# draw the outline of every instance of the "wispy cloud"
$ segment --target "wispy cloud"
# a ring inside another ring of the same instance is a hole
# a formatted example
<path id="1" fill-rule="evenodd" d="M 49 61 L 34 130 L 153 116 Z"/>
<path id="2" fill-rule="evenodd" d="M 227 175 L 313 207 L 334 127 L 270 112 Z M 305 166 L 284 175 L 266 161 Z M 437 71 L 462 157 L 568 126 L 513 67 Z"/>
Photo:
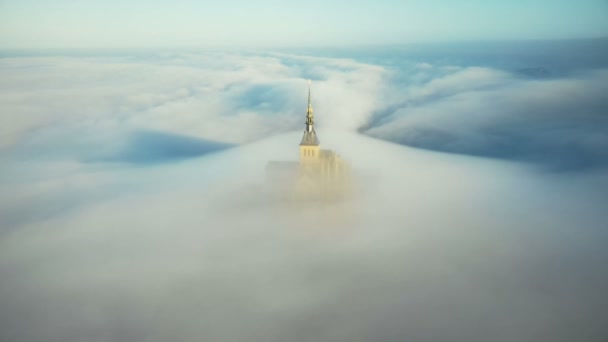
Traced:
<path id="1" fill-rule="evenodd" d="M 403 94 L 401 104 L 378 114 L 361 130 L 367 134 L 408 145 L 436 150 L 534 162 L 556 169 L 576 169 L 603 166 L 608 162 L 608 134 L 608 102 L 603 95 L 608 89 L 608 72 L 604 70 L 591 71 L 570 78 L 532 79 L 521 79 L 514 75 L 489 69 L 467 68 L 411 88 Z"/>
<path id="2" fill-rule="evenodd" d="M 152 129 L 232 143 L 239 143 L 258 139 L 274 132 L 282 132 L 300 127 L 301 113 L 305 108 L 305 78 L 315 78 L 315 102 L 328 114 L 320 119 L 329 125 L 351 127 L 370 111 L 380 80 L 381 68 L 350 61 L 292 56 L 285 63 L 278 57 L 268 57 L 213 53 L 203 54 L 159 55 L 150 61 L 127 57 L 99 58 L 46 57 L 2 59 L 3 74 L 1 103 L 4 110 L 3 121 L 2 146 L 15 143 L 37 128 L 50 129 L 57 126 L 63 129 L 67 126 L 100 129 Z M 360 98 L 349 106 L 349 98 Z"/>

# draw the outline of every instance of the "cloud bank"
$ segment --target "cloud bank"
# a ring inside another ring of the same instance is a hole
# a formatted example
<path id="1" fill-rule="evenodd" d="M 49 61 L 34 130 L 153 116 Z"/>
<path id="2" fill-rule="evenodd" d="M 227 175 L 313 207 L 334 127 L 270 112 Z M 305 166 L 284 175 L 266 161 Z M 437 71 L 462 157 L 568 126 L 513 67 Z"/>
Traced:
<path id="1" fill-rule="evenodd" d="M 337 57 L 314 57 L 315 50 L 306 55 L 290 53 L 201 51 L 177 52 L 129 51 L 101 56 L 50 55 L 2 58 L 1 102 L 4 111 L 0 147 L 38 144 L 47 146 L 71 129 L 73 138 L 82 140 L 80 132 L 87 131 L 88 140 L 107 142 L 109 136 L 120 136 L 119 141 L 130 141 L 130 131 L 155 131 L 229 144 L 240 144 L 300 128 L 305 99 L 304 80 L 314 79 L 313 95 L 319 123 L 327 127 L 358 132 L 406 145 L 441 151 L 532 162 L 551 170 L 582 170 L 605 166 L 608 160 L 606 128 L 608 103 L 605 99 L 608 65 L 600 62 L 608 53 L 607 40 L 554 43 L 487 44 L 480 47 L 473 45 L 384 50 L 378 52 L 344 51 Z M 579 49 L 581 54 L 571 54 L 572 49 Z"/>
<path id="2" fill-rule="evenodd" d="M 407 145 L 442 151 L 535 162 L 556 170 L 582 169 L 605 166 L 608 161 L 608 102 L 604 95 L 608 90 L 608 69 L 586 72 L 571 78 L 521 80 L 515 75 L 486 68 L 468 67 L 405 90 L 404 94 L 400 94 L 401 103 L 384 112 L 380 112 L 361 130 L 367 134 Z M 431 70 L 432 65 L 423 67 Z"/>
<path id="3" fill-rule="evenodd" d="M 396 51 L 372 62 L 358 53 L 349 58 L 290 53 L 201 51 L 143 53 L 138 51 L 88 55 L 0 57 L 0 121 L 0 304 L 0 340 L 13 341 L 193 341 L 385 341 L 422 340 L 445 341 L 595 341 L 608 335 L 603 319 L 608 283 L 605 221 L 608 181 L 606 166 L 606 72 L 603 66 L 557 73 L 549 66 L 550 75 L 484 64 L 468 65 L 417 56 L 407 59 Z M 306 79 L 312 79 L 317 128 L 323 147 L 334 149 L 353 165 L 357 195 L 350 201 L 323 206 L 279 204 L 265 196 L 264 169 L 267 160 L 295 160 L 306 108 Z"/>
<path id="4" fill-rule="evenodd" d="M 591 340 L 606 333 L 603 323 L 604 291 L 608 278 L 604 270 L 606 231 L 601 194 L 590 189 L 594 182 L 547 179 L 512 164 L 424 152 L 360 136 L 324 130 L 325 142 L 339 150 L 357 149 L 358 153 L 349 155 L 358 174 L 359 195 L 353 202 L 321 207 L 291 207 L 265 201 L 262 182 L 264 161 L 254 155 L 283 159 L 295 154 L 299 131 L 189 161 L 132 171 L 116 170 L 109 172 L 113 180 L 138 179 L 140 188 L 99 202 L 86 198 L 87 204 L 66 214 L 29 222 L 9 234 L 3 232 L 1 251 L 3 338 L 7 340 L 141 340 L 192 339 L 238 341 L 246 339 L 270 341 L 306 340 L 351 341 L 419 339 L 518 340 Z M 93 180 L 99 189 L 104 176 L 98 175 Z"/>

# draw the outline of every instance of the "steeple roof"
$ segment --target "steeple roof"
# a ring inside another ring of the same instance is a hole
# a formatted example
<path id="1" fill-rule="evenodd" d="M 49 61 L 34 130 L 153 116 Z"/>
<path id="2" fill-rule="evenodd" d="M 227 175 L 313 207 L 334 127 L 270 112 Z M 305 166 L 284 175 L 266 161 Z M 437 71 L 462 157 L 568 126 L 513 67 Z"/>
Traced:
<path id="1" fill-rule="evenodd" d="M 302 139 L 300 145 L 314 146 L 318 146 L 320 143 L 315 131 L 314 130 L 311 132 L 305 131 Z"/>
<path id="2" fill-rule="evenodd" d="M 314 128 L 314 120 L 313 109 L 311 103 L 311 82 L 309 79 L 308 105 L 306 116 L 306 128 L 300 145 L 317 146 L 319 145 L 319 141 Z"/>

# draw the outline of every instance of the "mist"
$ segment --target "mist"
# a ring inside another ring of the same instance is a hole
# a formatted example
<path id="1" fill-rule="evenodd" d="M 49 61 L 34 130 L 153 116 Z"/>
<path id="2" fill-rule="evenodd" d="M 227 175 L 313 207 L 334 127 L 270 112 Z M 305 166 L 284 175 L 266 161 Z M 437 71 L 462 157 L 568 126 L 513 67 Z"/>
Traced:
<path id="1" fill-rule="evenodd" d="M 187 52 L 155 55 L 146 60 L 139 56 L 17 56 L 1 58 L 2 151 L 0 155 L 0 340 L 7 341 L 244 341 L 457 341 L 598 341 L 608 336 L 603 312 L 608 302 L 604 292 L 608 288 L 606 212 L 608 174 L 605 170 L 605 70 L 595 67 L 545 79 L 536 75 L 524 77 L 502 67 L 483 64 L 468 66 L 428 59 L 425 64 L 415 56 L 394 66 L 366 61 L 356 54 L 351 58 L 286 53 Z M 277 201 L 268 194 L 264 170 L 268 160 L 297 160 L 306 103 L 306 79 L 313 79 L 313 103 L 321 147 L 335 150 L 352 165 L 354 192 L 350 199 L 334 203 L 294 203 Z M 571 151 L 562 149 L 564 139 L 571 139 Z M 573 151 L 586 151 L 582 162 Z"/>

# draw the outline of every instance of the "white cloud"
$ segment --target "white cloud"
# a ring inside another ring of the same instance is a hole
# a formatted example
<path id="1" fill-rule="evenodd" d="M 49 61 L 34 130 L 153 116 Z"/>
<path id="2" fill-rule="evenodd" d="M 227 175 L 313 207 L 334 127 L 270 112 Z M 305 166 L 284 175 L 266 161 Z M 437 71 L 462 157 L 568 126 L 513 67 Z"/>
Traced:
<path id="1" fill-rule="evenodd" d="M 147 59 L 140 57 L 47 57 L 0 60 L 5 77 L 0 80 L 2 159 L 0 203 L 0 340 L 98 341 L 141 340 L 301 341 L 440 340 L 575 340 L 581 336 L 605 336 L 603 295 L 608 276 L 604 270 L 607 174 L 598 170 L 577 175 L 535 173 L 518 163 L 411 148 L 352 133 L 368 123 L 366 133 L 407 143 L 429 140 L 427 147 L 436 147 L 443 132 L 448 145 L 467 153 L 487 144 L 486 127 L 525 125 L 570 119 L 573 110 L 603 105 L 595 101 L 605 90 L 605 72 L 564 80 L 523 80 L 492 69 L 421 65 L 414 74 L 397 81 L 393 70 L 348 60 L 277 54 L 259 55 L 215 52 L 168 54 Z M 313 98 L 321 144 L 342 154 L 354 167 L 358 197 L 351 202 L 325 206 L 292 206 L 265 200 L 263 182 L 266 161 L 296 159 L 309 77 L 313 79 Z M 211 155 L 205 153 L 214 140 L 243 144 Z M 605 143 L 604 134 L 586 135 L 587 152 Z M 546 129 L 534 135 L 554 143 L 557 135 Z M 162 159 L 178 153 L 193 153 L 189 159 Z M 584 326 L 570 324 L 574 313 Z M 585 114 L 583 121 L 592 124 L 593 115 Z"/>
<path id="2" fill-rule="evenodd" d="M 296 158 L 300 132 L 270 138 L 232 150 L 178 164 L 132 170 L 107 170 L 109 177 L 124 184 L 135 179 L 141 188 L 99 201 L 86 200 L 82 207 L 48 218 L 27 221 L 17 230 L 3 234 L 0 245 L 3 309 L 24 315 L 7 314 L 1 334 L 19 340 L 44 338 L 71 340 L 120 340 L 125 337 L 155 341 L 168 338 L 285 341 L 347 339 L 355 342 L 390 336 L 483 339 L 486 334 L 478 332 L 480 318 L 491 336 L 528 340 L 540 334 L 558 341 L 571 333 L 572 326 L 558 323 L 569 320 L 573 305 L 594 336 L 602 332 L 600 320 L 603 305 L 594 297 L 603 292 L 603 279 L 588 280 L 602 268 L 602 204 L 581 205 L 591 192 L 580 193 L 573 187 L 555 187 L 564 182 L 529 173 L 516 165 L 469 157 L 426 152 L 360 136 L 320 129 L 325 145 L 342 152 L 358 172 L 360 198 L 351 204 L 320 208 L 283 206 L 264 201 L 261 183 L 265 160 Z M 580 235 L 568 228 L 584 215 L 586 229 L 597 233 Z M 555 323 L 530 326 L 540 315 Z M 574 305 L 568 294 L 585 287 Z M 101 175 L 92 176 L 97 188 L 105 187 Z M 571 255 L 570 245 L 587 246 Z M 586 187 L 590 185 L 578 180 L 567 184 Z M 567 210 L 569 215 L 546 215 Z M 568 272 L 568 282 L 559 281 Z"/>
<path id="3" fill-rule="evenodd" d="M 608 150 L 608 138 L 605 133 L 607 103 L 603 94 L 607 92 L 608 76 L 605 70 L 597 70 L 569 78 L 538 80 L 523 79 L 496 70 L 477 68 L 469 68 L 442 76 L 421 85 L 413 86 L 402 95 L 401 102 L 371 121 L 363 130 L 367 134 L 409 145 L 444 151 L 528 160 L 562 168 L 591 167 L 605 165 L 608 157 L 604 151 Z"/>
<path id="4" fill-rule="evenodd" d="M 291 56 L 307 69 L 289 68 L 277 57 L 218 53 L 156 56 L 146 59 L 123 57 L 91 58 L 55 57 L 2 58 L 3 78 L 0 82 L 0 105 L 3 109 L 1 146 L 6 146 L 20 141 L 26 133 L 49 126 L 78 125 L 89 127 L 147 128 L 235 143 L 249 141 L 265 136 L 271 131 L 282 131 L 298 127 L 305 110 L 307 72 L 311 67 L 321 80 L 315 82 L 315 105 L 319 107 L 318 120 L 329 125 L 355 129 L 371 109 L 381 83 L 382 68 L 346 60 Z M 265 86 L 283 90 L 274 100 L 286 105 L 254 112 L 247 108 L 238 108 L 239 96 L 248 89 L 257 86 Z M 347 84 L 350 90 L 347 94 L 342 90 Z M 289 55 L 277 55 L 287 59 Z"/>

